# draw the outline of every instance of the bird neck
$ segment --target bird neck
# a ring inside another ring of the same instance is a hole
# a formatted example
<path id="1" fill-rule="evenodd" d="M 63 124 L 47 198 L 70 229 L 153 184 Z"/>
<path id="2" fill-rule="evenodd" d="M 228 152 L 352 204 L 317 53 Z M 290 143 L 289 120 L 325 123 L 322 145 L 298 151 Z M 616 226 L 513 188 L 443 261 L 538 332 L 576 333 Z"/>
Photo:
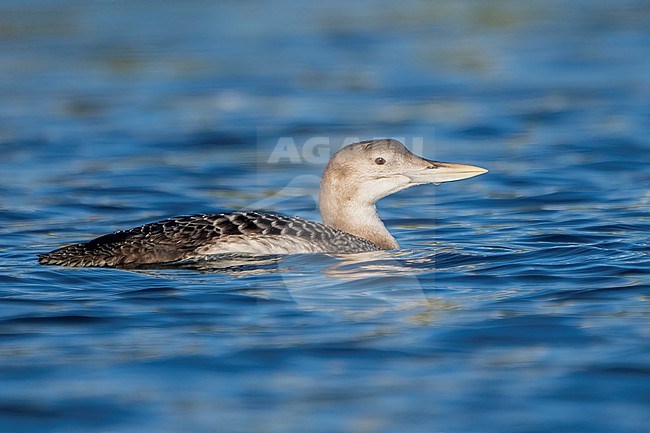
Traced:
<path id="1" fill-rule="evenodd" d="M 369 240 L 384 250 L 400 248 L 395 239 L 388 231 L 379 217 L 373 200 L 359 190 L 358 186 L 347 180 L 325 174 L 321 183 L 320 196 L 320 212 L 324 224 L 345 232 Z"/>

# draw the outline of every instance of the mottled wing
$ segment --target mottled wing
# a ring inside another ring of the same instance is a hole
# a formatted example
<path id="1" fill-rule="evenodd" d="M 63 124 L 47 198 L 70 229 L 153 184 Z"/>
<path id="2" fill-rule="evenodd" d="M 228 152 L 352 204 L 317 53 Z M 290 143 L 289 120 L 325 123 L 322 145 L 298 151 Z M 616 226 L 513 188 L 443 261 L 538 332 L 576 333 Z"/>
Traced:
<path id="1" fill-rule="evenodd" d="M 339 253 L 357 252 L 377 250 L 377 246 L 366 240 L 317 223 L 293 217 L 255 212 L 236 212 L 220 214 L 205 214 L 177 217 L 102 236 L 85 243 L 70 245 L 40 256 L 40 263 L 73 266 L 134 266 L 158 263 L 166 263 L 196 257 L 198 250 L 203 250 L 212 245 L 227 243 L 229 239 L 243 240 L 264 238 L 268 240 L 289 238 L 318 246 L 314 251 Z"/>
<path id="2" fill-rule="evenodd" d="M 96 238 L 88 242 L 71 245 L 40 256 L 40 263 L 73 266 L 125 266 L 152 263 L 161 263 L 179 260 L 185 257 L 195 249 L 197 245 L 208 241 L 212 238 L 220 236 L 220 232 L 211 223 L 207 215 L 194 215 L 173 218 L 143 225 L 129 230 L 119 231 Z"/>

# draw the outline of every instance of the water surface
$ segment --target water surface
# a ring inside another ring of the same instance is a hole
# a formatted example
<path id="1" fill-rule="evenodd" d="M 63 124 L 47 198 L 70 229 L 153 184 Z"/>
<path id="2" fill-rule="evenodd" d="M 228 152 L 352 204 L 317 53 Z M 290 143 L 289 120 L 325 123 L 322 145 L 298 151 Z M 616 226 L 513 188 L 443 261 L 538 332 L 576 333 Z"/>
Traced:
<path id="1" fill-rule="evenodd" d="M 4 1 L 0 7 L 0 363 L 0 430 L 8 432 L 217 431 L 246 432 L 529 432 L 533 431 L 644 432 L 650 422 L 650 261 L 647 249 L 650 226 L 650 57 L 650 11 L 644 1 L 510 2 L 319 2 L 96 2 Z M 281 137 L 291 137 L 299 148 L 312 137 L 327 137 L 331 151 L 348 137 L 370 138 L 403 137 L 409 146 L 420 146 L 426 157 L 485 166 L 491 173 L 471 180 L 412 189 L 381 201 L 379 211 L 403 248 L 395 252 L 355 257 L 297 255 L 259 263 L 236 264 L 227 269 L 72 269 L 38 266 L 35 255 L 62 245 L 173 215 L 256 207 L 319 219 L 314 199 L 323 164 L 300 153 L 298 161 L 268 162 Z"/>

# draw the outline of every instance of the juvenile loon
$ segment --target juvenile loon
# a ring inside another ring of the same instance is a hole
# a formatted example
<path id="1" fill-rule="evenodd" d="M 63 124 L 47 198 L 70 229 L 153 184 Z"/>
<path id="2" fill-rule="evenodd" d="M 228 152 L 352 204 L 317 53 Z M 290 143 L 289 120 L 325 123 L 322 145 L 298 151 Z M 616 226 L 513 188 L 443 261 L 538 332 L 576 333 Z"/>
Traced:
<path id="1" fill-rule="evenodd" d="M 485 169 L 475 166 L 426 160 L 412 153 L 400 142 L 392 139 L 364 141 L 348 145 L 333 155 L 324 171 L 320 188 L 320 208 L 323 224 L 294 217 L 252 211 L 181 216 L 147 224 L 128 230 L 114 232 L 83 243 L 73 244 L 39 256 L 40 264 L 97 267 L 131 267 L 167 263 L 213 255 L 233 253 L 249 254 L 348 253 L 396 249 L 400 246 L 382 223 L 376 211 L 375 203 L 382 198 L 415 185 L 461 180 L 485 173 Z"/>

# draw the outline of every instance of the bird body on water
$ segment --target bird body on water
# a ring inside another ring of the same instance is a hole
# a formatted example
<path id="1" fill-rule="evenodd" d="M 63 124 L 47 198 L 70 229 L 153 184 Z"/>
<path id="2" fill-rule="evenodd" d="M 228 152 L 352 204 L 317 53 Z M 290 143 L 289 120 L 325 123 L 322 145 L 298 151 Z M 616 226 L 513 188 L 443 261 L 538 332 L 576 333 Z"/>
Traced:
<path id="1" fill-rule="evenodd" d="M 344 147 L 332 157 L 323 174 L 320 191 L 320 208 L 323 224 L 294 217 L 254 211 L 205 214 L 176 217 L 105 235 L 84 243 L 73 244 L 39 256 L 40 264 L 98 267 L 131 267 L 168 263 L 233 253 L 251 255 L 311 253 L 356 253 L 400 248 L 398 244 L 378 216 L 375 204 L 379 199 L 415 185 L 453 181 L 471 177 L 487 172 L 483 168 L 467 165 L 433 161 L 416 156 L 397 140 L 384 139 L 359 142 Z"/>

